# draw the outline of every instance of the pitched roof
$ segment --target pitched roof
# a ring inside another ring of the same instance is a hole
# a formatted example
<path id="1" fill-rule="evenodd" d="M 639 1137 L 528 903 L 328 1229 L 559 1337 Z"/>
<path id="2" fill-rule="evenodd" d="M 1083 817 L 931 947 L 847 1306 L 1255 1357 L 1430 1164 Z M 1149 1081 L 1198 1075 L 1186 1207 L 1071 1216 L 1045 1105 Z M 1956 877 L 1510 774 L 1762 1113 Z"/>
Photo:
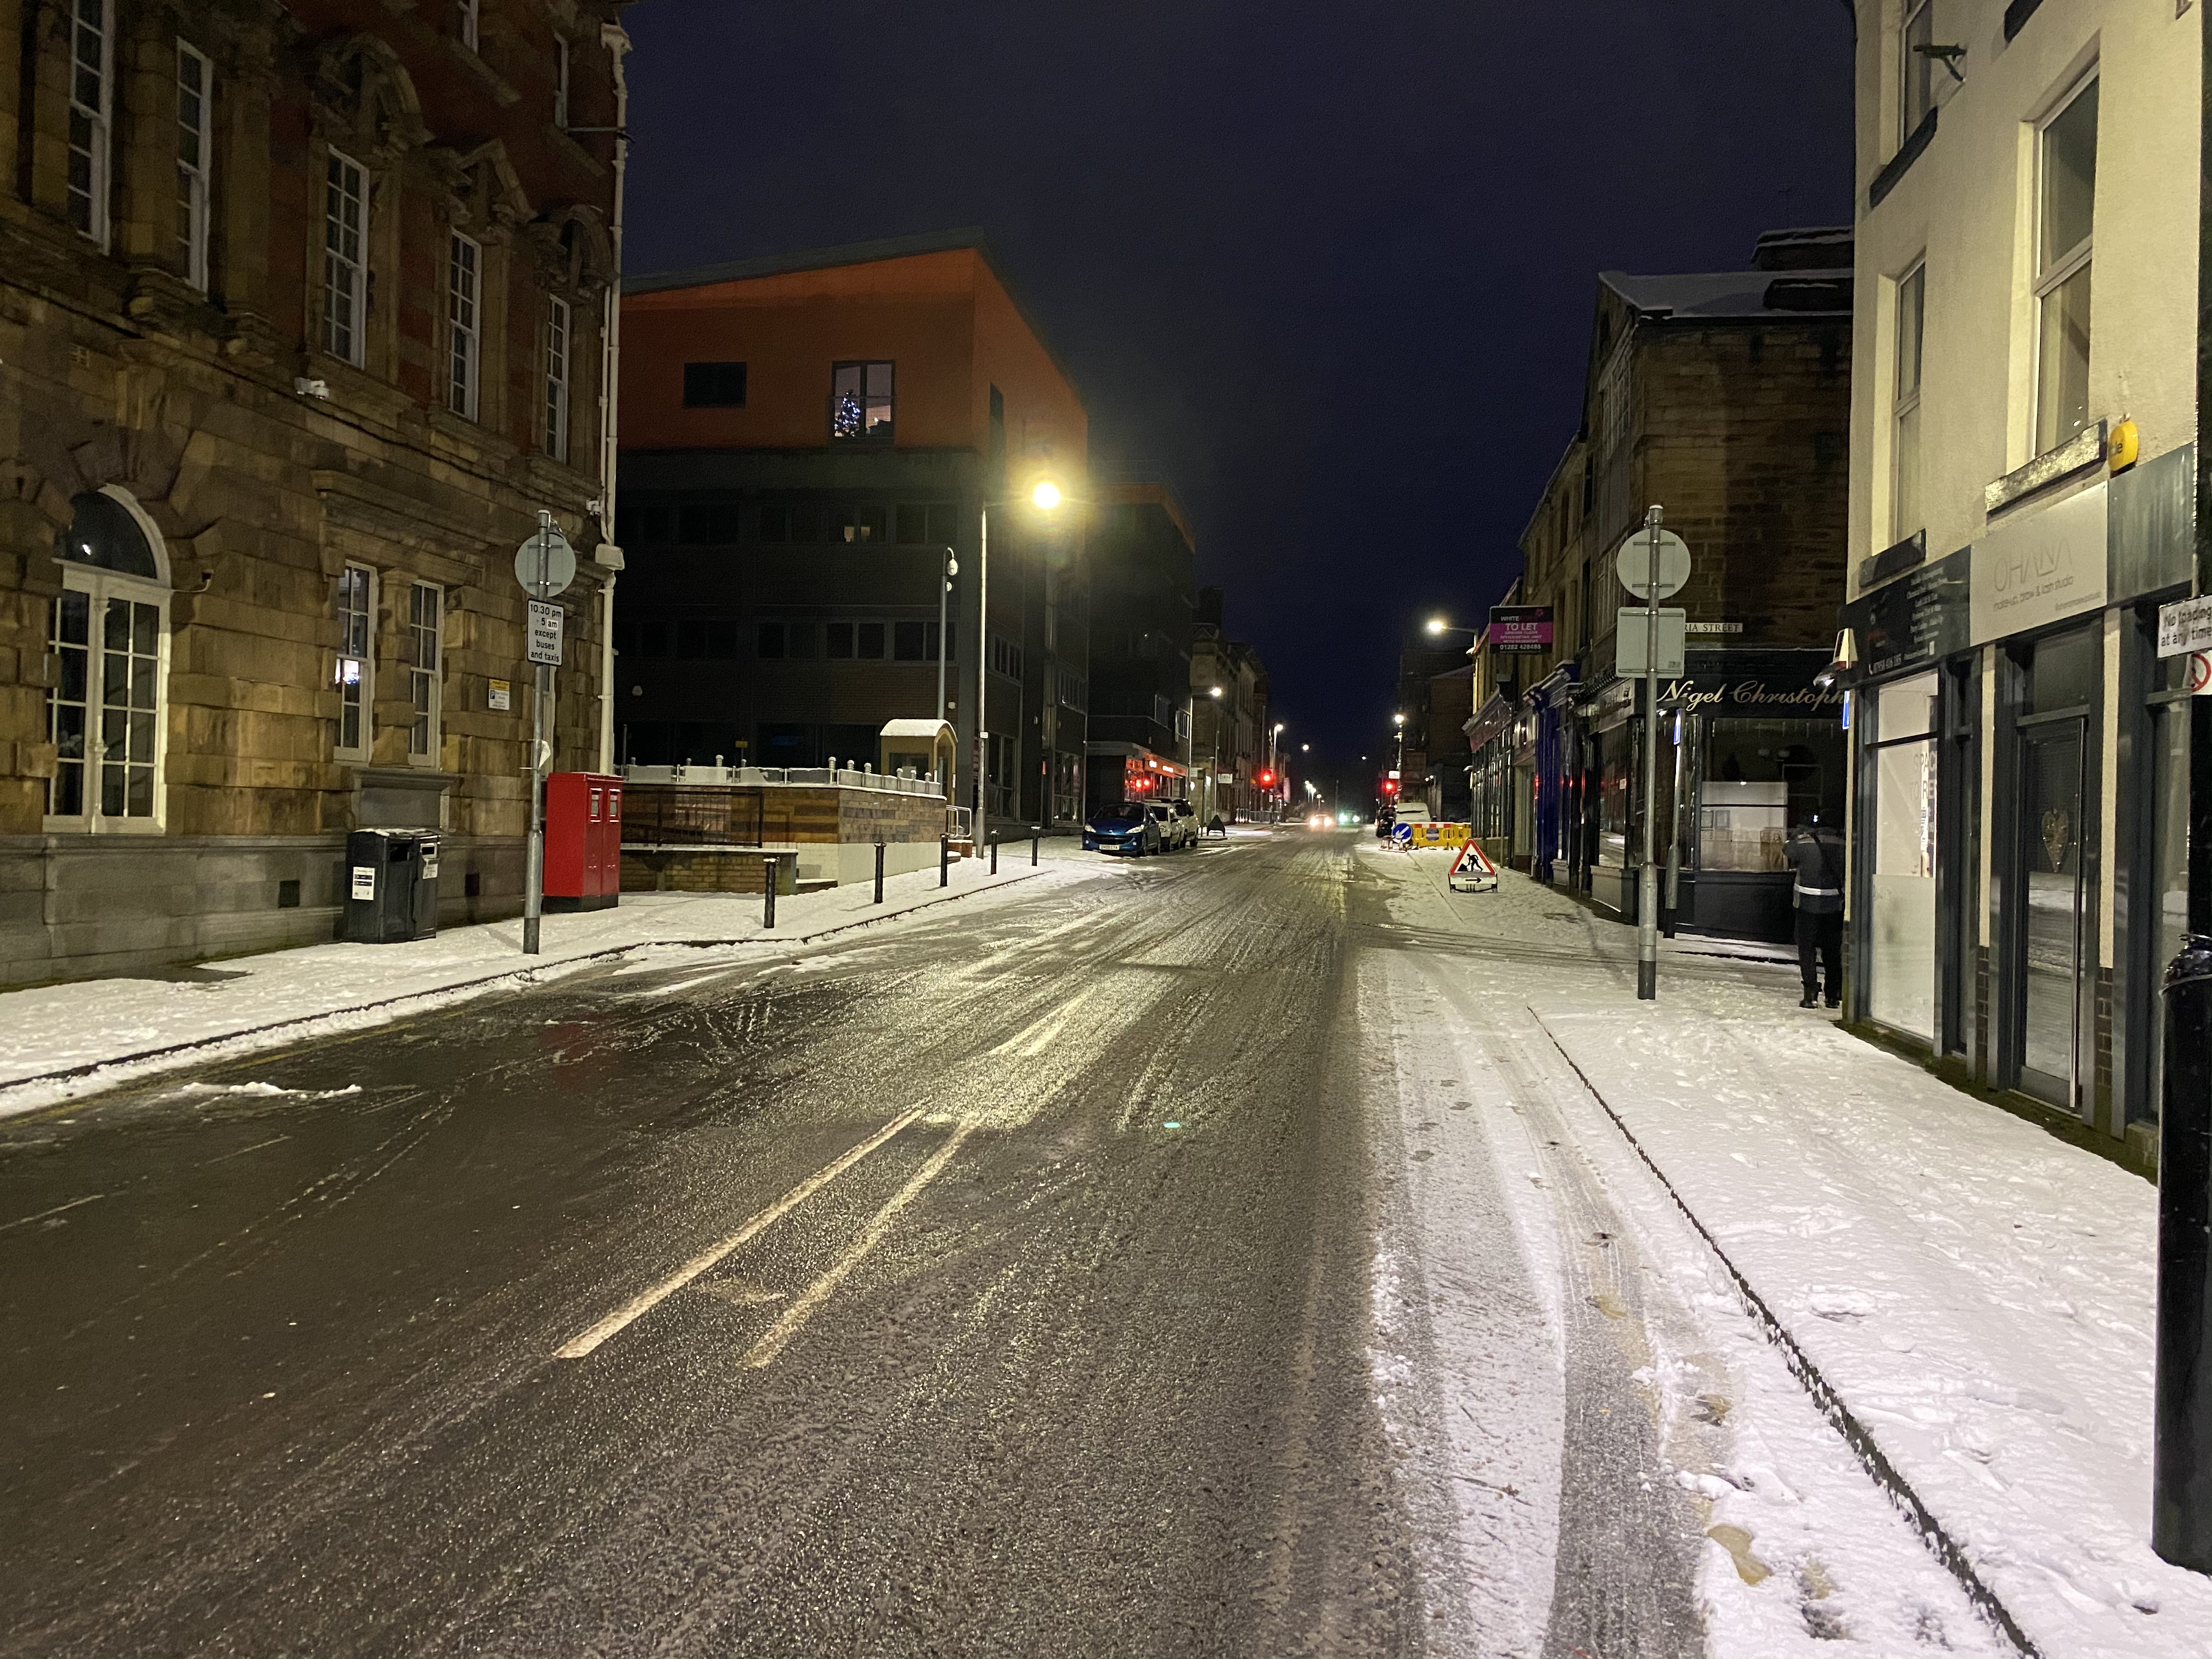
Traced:
<path id="1" fill-rule="evenodd" d="M 1637 276 L 1620 271 L 1602 271 L 1599 279 L 1639 313 L 1654 319 L 1727 319 L 1803 315 L 1849 315 L 1852 308 L 1852 270 L 1845 269 L 1794 270 L 1780 275 L 1763 270 L 1724 273 Z"/>

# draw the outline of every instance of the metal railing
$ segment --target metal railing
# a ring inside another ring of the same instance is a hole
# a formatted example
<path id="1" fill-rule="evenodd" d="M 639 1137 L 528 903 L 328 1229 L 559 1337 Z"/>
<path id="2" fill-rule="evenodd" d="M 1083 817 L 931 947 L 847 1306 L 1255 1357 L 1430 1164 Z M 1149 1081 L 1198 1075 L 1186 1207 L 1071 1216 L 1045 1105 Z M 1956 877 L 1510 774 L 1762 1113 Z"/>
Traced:
<path id="1" fill-rule="evenodd" d="M 633 765 L 624 768 L 624 778 L 633 784 L 667 784 L 755 787 L 781 785 L 803 785 L 856 788 L 944 799 L 945 788 L 940 781 L 902 773 L 884 774 L 866 768 L 781 768 L 678 765 L 668 766 Z"/>

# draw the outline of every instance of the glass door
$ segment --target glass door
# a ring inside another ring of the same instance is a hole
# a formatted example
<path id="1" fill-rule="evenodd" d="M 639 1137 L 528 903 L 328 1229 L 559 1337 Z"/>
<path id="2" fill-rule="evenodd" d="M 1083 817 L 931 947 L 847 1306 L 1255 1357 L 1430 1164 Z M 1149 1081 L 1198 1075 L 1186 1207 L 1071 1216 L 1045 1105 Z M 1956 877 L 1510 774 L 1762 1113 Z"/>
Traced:
<path id="1" fill-rule="evenodd" d="M 2021 732 L 2021 814 L 2017 867 L 2021 871 L 2020 1087 L 2063 1109 L 2075 1110 L 2075 1085 L 2081 1073 L 2081 988 L 2085 981 L 2087 900 L 2083 845 L 2087 737 L 2086 719 L 2067 718 L 2025 728 Z"/>

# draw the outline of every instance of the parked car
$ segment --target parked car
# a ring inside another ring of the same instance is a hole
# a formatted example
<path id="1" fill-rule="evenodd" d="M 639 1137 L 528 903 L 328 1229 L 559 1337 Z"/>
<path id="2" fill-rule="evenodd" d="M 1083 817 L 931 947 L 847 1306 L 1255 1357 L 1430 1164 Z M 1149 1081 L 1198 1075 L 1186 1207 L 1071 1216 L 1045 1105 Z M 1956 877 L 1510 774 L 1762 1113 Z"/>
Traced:
<path id="1" fill-rule="evenodd" d="M 1196 834 L 1194 819 L 1186 820 L 1177 816 L 1171 803 L 1157 801 L 1150 804 L 1149 812 L 1160 829 L 1163 850 L 1169 851 L 1195 845 Z"/>
<path id="2" fill-rule="evenodd" d="M 1200 838 L 1202 825 L 1188 799 L 1177 799 L 1170 803 L 1183 831 L 1186 844 L 1194 848 Z"/>
<path id="3" fill-rule="evenodd" d="M 1098 809 L 1085 822 L 1082 842 L 1085 849 L 1139 856 L 1164 850 L 1160 828 L 1145 803 L 1126 801 Z"/>

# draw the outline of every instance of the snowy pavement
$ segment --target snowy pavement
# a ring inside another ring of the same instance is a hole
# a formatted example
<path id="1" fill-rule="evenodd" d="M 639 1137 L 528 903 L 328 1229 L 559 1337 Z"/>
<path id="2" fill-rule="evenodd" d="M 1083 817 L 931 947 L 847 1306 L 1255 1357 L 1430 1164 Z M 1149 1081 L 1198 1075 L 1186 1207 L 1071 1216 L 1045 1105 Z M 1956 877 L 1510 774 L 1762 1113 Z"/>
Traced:
<path id="1" fill-rule="evenodd" d="M 381 945 L 329 944 L 222 961 L 167 975 L 57 984 L 0 994 L 0 1118 L 187 1063 L 361 1028 L 488 993 L 546 981 L 623 952 L 749 943 L 799 944 L 840 929 L 883 922 L 993 890 L 1100 876 L 1103 861 L 1061 840 L 1044 842 L 1040 866 L 1031 868 L 1028 842 L 1002 844 L 996 877 L 984 860 L 955 860 L 944 889 L 934 869 L 887 878 L 884 903 L 875 904 L 870 883 L 779 897 L 776 928 L 763 930 L 760 894 L 631 893 L 612 909 L 544 916 L 539 956 L 522 956 L 520 918 L 447 930 L 429 939 Z"/>
<path id="2" fill-rule="evenodd" d="M 1361 848 L 1360 866 L 1385 882 L 1401 951 L 1379 969 L 1374 990 L 1419 1075 L 1462 1077 L 1477 1115 L 1510 1110 L 1528 1141 L 1520 1200 L 1572 1177 L 1627 1218 L 1641 1265 L 1642 1315 L 1673 1479 L 1711 1501 L 1712 1542 L 1698 1581 L 1714 1652 L 1776 1655 L 1847 1634 L 1882 1651 L 2010 1650 L 2018 1640 L 2055 1659 L 2212 1655 L 2212 1582 L 2160 1562 L 2148 1547 L 2154 1190 L 2147 1183 L 1845 1034 L 1822 1013 L 1798 1009 L 1790 967 L 1721 960 L 1686 937 L 1667 949 L 1656 1004 L 1634 1000 L 1634 935 L 1515 875 L 1493 896 L 1446 893 L 1438 857 Z M 1893 1491 L 1919 1505 L 1957 1557 L 1948 1572 L 1852 1462 L 1832 1424 L 1844 1419 Z M 1437 1160 L 1407 1166 L 1431 1235 L 1453 1224 Z M 1522 1221 L 1527 1238 L 1574 1254 L 1586 1239 L 1535 1218 Z M 1825 1389 L 1828 1421 L 1787 1370 L 1787 1358 Z M 1407 1111 L 1442 1134 L 1455 1122 L 1425 1103 Z M 1970 1617 L 1964 1582 L 1991 1617 Z"/>

